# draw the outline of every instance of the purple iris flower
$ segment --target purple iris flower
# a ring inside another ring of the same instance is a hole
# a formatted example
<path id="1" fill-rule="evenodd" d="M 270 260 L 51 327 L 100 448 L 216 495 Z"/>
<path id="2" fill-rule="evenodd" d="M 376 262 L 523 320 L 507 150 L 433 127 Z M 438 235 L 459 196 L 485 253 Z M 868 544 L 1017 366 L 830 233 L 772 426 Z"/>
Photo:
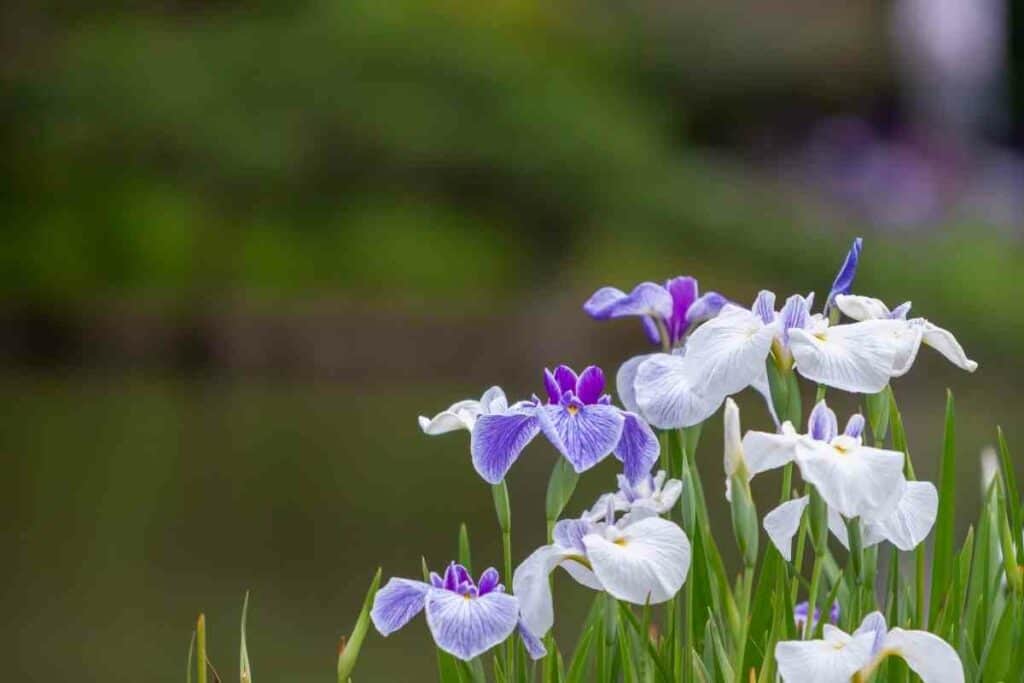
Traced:
<path id="1" fill-rule="evenodd" d="M 802 630 L 807 621 L 809 608 L 809 603 L 805 601 L 796 605 L 794 609 L 794 620 L 799 631 Z M 834 625 L 838 623 L 840 615 L 840 607 L 838 601 L 833 603 L 828 616 L 830 623 Z M 813 621 L 811 625 L 812 629 L 816 627 L 821 617 L 821 612 L 820 608 L 815 608 L 814 612 Z"/>
<path id="2" fill-rule="evenodd" d="M 856 273 L 862 248 L 863 239 L 860 237 L 855 238 L 849 251 L 832 285 L 826 304 L 826 308 L 830 308 L 833 303 L 836 296 L 842 294 L 849 294 L 852 290 L 852 286 Z"/>
<path id="3" fill-rule="evenodd" d="M 514 631 L 518 632 L 532 658 L 539 659 L 547 653 L 539 639 L 527 630 L 520 621 L 520 608 L 518 599 L 506 593 L 495 568 L 487 568 L 476 583 L 463 565 L 451 562 L 443 576 L 430 572 L 430 583 L 394 577 L 376 594 L 370 616 L 377 630 L 385 637 L 400 629 L 423 610 L 426 614 L 427 624 L 439 648 L 465 661 L 469 661 L 507 639 Z"/>
<path id="4" fill-rule="evenodd" d="M 692 327 L 701 321 L 714 317 L 728 301 L 725 297 L 713 291 L 700 296 L 697 280 L 692 277 L 682 276 L 668 280 L 664 286 L 649 282 L 640 283 L 628 294 L 614 287 L 606 286 L 596 291 L 584 305 L 584 309 L 591 317 L 600 320 L 629 316 L 641 316 L 645 333 L 652 344 L 664 343 L 661 330 L 668 336 L 667 343 L 673 347 L 683 340 Z"/>
<path id="5" fill-rule="evenodd" d="M 517 403 L 503 412 L 481 415 L 475 423 L 471 437 L 471 450 L 474 467 L 488 483 L 497 484 L 503 479 L 524 448 L 541 432 L 571 464 L 576 472 L 582 472 L 592 467 L 612 453 L 623 463 L 625 476 L 632 482 L 638 481 L 649 473 L 660 453 L 658 441 L 649 425 L 635 413 L 623 410 L 611 404 L 610 396 L 604 392 L 605 380 L 602 369 L 591 365 L 578 375 L 569 366 L 561 365 L 553 372 L 546 370 L 544 380 L 548 399 L 546 403 L 537 398 Z"/>

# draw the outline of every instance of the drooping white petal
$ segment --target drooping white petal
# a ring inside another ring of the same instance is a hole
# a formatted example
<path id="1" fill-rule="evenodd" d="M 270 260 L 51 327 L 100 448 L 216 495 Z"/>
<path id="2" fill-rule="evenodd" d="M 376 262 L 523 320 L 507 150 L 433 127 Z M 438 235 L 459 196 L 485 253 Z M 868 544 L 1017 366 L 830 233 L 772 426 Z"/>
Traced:
<path id="1" fill-rule="evenodd" d="M 940 352 L 945 358 L 958 367 L 969 372 L 974 372 L 978 366 L 976 362 L 968 358 L 964 350 L 952 333 L 931 323 L 927 320 L 921 319 L 923 330 L 923 342 Z"/>
<path id="2" fill-rule="evenodd" d="M 869 633 L 853 637 L 830 625 L 824 625 L 824 640 L 784 641 L 776 644 L 775 655 L 779 673 L 785 683 L 849 683 L 853 675 L 870 662 L 872 637 Z"/>
<path id="3" fill-rule="evenodd" d="M 554 623 L 554 614 L 549 579 L 551 571 L 574 552 L 557 545 L 548 545 L 537 549 L 515 569 L 512 582 L 513 593 L 519 600 L 521 619 L 530 632 L 538 636 L 545 635 Z"/>
<path id="4" fill-rule="evenodd" d="M 635 381 L 639 365 L 649 358 L 658 354 L 643 354 L 629 359 L 621 366 L 616 375 L 616 386 L 620 401 L 626 410 L 643 415 L 636 401 Z"/>
<path id="5" fill-rule="evenodd" d="M 929 482 L 908 481 L 894 512 L 889 516 L 866 525 L 865 534 L 875 531 L 902 551 L 912 550 L 925 539 L 932 529 L 937 516 L 938 496 L 935 486 Z"/>
<path id="6" fill-rule="evenodd" d="M 463 400 L 452 405 L 448 409 L 437 414 L 431 419 L 421 415 L 418 419 L 419 426 L 426 435 L 438 435 L 462 429 L 472 430 L 475 420 L 482 413 L 481 402 L 474 400 Z"/>
<path id="7" fill-rule="evenodd" d="M 588 568 L 579 562 L 573 559 L 567 559 L 560 564 L 560 567 L 566 571 L 574 580 L 590 589 L 598 591 L 604 590 L 603 586 L 594 573 Z"/>
<path id="8" fill-rule="evenodd" d="M 886 636 L 882 645 L 883 652 L 891 652 L 903 658 L 911 669 L 922 679 L 923 683 L 963 683 L 965 679 L 962 662 L 953 647 L 936 635 L 923 631 L 894 628 Z"/>
<path id="9" fill-rule="evenodd" d="M 749 431 L 743 436 L 742 447 L 744 456 L 751 478 L 759 473 L 780 467 L 795 459 L 797 443 L 802 439 L 796 433 L 792 425 L 787 421 L 782 426 L 782 433 L 778 434 L 756 431 Z"/>
<path id="10" fill-rule="evenodd" d="M 694 365 L 678 354 L 653 354 L 639 364 L 634 382 L 635 398 L 639 412 L 651 425 L 662 429 L 688 427 L 702 422 L 715 412 L 725 395 L 709 397 L 699 392 L 696 385 L 699 378 Z"/>
<path id="11" fill-rule="evenodd" d="M 882 300 L 864 296 L 852 295 L 836 295 L 835 304 L 844 315 L 856 321 L 861 321 L 875 319 L 886 319 L 890 317 L 890 310 Z"/>
<path id="12" fill-rule="evenodd" d="M 594 573 L 609 594 L 618 599 L 635 604 L 656 604 L 666 601 L 677 593 L 685 581 L 690 566 L 691 548 L 687 536 L 678 525 L 658 517 L 649 517 L 619 530 L 613 530 L 614 539 L 602 534 L 590 534 L 583 539 Z"/>
<path id="13" fill-rule="evenodd" d="M 904 455 L 900 452 L 862 446 L 857 439 L 842 435 L 828 443 L 806 439 L 799 442 L 797 450 L 797 462 L 804 479 L 816 487 L 827 504 L 847 518 L 863 517 L 868 521 L 876 521 L 889 515 L 894 511 L 906 484 L 902 471 Z"/>
<path id="14" fill-rule="evenodd" d="M 801 375 L 808 379 L 827 386 L 855 393 L 878 393 L 886 386 L 892 373 L 897 350 L 893 340 L 894 331 L 906 325 L 902 321 L 882 320 L 868 321 L 833 326 L 814 331 L 795 329 L 790 330 L 790 349 L 796 362 L 796 368 Z"/>
<path id="15" fill-rule="evenodd" d="M 809 502 L 809 496 L 803 497 L 784 502 L 765 515 L 763 522 L 763 526 L 770 539 L 786 561 L 792 561 L 792 540 L 798 531 L 803 513 Z"/>
<path id="16" fill-rule="evenodd" d="M 692 374 L 694 388 L 703 395 L 724 397 L 736 393 L 755 382 L 763 372 L 772 341 L 778 330 L 777 325 L 764 323 L 759 315 L 734 305 L 726 305 L 716 317 L 705 323 L 692 334 L 687 343 L 685 359 Z"/>

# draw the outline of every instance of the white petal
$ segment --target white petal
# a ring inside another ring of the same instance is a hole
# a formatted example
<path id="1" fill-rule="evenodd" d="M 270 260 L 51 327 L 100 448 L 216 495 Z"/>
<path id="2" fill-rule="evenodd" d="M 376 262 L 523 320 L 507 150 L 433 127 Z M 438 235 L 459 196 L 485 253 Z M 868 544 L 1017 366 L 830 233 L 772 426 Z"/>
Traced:
<path id="1" fill-rule="evenodd" d="M 887 319 L 890 315 L 890 310 L 881 300 L 869 297 L 853 295 L 836 295 L 835 304 L 843 314 L 856 321 L 861 321 L 873 319 Z"/>
<path id="2" fill-rule="evenodd" d="M 795 459 L 797 443 L 802 439 L 796 434 L 789 422 L 784 424 L 782 434 L 774 434 L 757 431 L 748 431 L 743 438 L 742 447 L 747 467 L 751 477 L 759 473 L 780 467 Z"/>
<path id="3" fill-rule="evenodd" d="M 888 629 L 885 618 L 882 613 L 876 610 L 865 616 L 857 629 L 853 634 L 854 638 L 865 634 L 872 636 L 872 646 L 871 650 L 872 656 L 878 655 L 882 647 L 883 642 L 888 632 Z"/>
<path id="4" fill-rule="evenodd" d="M 853 675 L 871 661 L 871 634 L 852 637 L 827 624 L 824 628 L 826 636 L 824 640 L 795 641 L 784 641 L 776 644 L 775 655 L 780 675 L 785 683 L 849 683 Z"/>
<path id="5" fill-rule="evenodd" d="M 657 354 L 644 354 L 629 359 L 620 367 L 616 375 L 616 388 L 621 403 L 628 411 L 643 415 L 636 401 L 635 380 L 640 363 Z"/>
<path id="6" fill-rule="evenodd" d="M 554 617 L 549 577 L 554 568 L 573 553 L 557 545 L 547 545 L 536 550 L 514 570 L 512 583 L 513 593 L 519 600 L 522 621 L 531 632 L 539 637 L 547 633 L 553 624 Z"/>
<path id="7" fill-rule="evenodd" d="M 804 496 L 781 504 L 764 516 L 763 526 L 770 539 L 786 561 L 792 561 L 792 540 L 798 531 L 803 513 L 809 502 L 809 496 Z"/>
<path id="8" fill-rule="evenodd" d="M 902 473 L 904 453 L 856 445 L 859 441 L 846 436 L 839 436 L 830 443 L 802 440 L 797 447 L 797 462 L 804 479 L 816 487 L 827 504 L 848 519 L 861 516 L 868 521 L 876 521 L 893 513 L 907 483 Z"/>
<path id="9" fill-rule="evenodd" d="M 493 386 L 484 392 L 480 400 L 481 409 L 483 413 L 491 414 L 505 412 L 508 408 L 508 404 L 506 396 L 503 390 L 497 386 Z"/>
<path id="10" fill-rule="evenodd" d="M 559 565 L 575 580 L 579 583 L 591 589 L 598 591 L 604 590 L 603 586 L 594 573 L 589 569 L 575 560 L 567 559 Z"/>
<path id="11" fill-rule="evenodd" d="M 881 320 L 870 320 L 863 322 L 833 326 L 814 333 L 799 329 L 790 329 L 790 349 L 796 362 L 796 367 L 800 374 L 808 379 L 833 388 L 856 393 L 878 393 L 886 386 L 892 373 L 897 348 L 894 343 L 894 330 L 905 327 L 903 321 Z"/>
<path id="12" fill-rule="evenodd" d="M 740 430 L 739 408 L 731 397 L 725 400 L 725 407 L 723 412 L 724 424 L 724 468 L 727 480 L 735 473 L 741 464 L 745 466 L 745 462 Z"/>
<path id="13" fill-rule="evenodd" d="M 895 349 L 892 377 L 900 377 L 906 374 L 912 367 L 920 348 L 923 337 L 923 326 L 907 321 L 898 321 L 904 324 L 893 326 L 891 340 Z"/>
<path id="14" fill-rule="evenodd" d="M 922 679 L 923 683 L 961 683 L 965 680 L 962 663 L 956 651 L 946 642 L 933 634 L 923 631 L 893 628 L 883 641 L 883 651 L 890 651 L 902 657 L 913 671 Z"/>
<path id="15" fill-rule="evenodd" d="M 649 517 L 622 529 L 620 538 L 610 540 L 598 534 L 587 535 L 583 540 L 595 574 L 608 593 L 618 599 L 635 604 L 660 603 L 672 598 L 684 584 L 690 565 L 691 548 L 687 536 L 678 525 L 658 517 Z"/>
<path id="16" fill-rule="evenodd" d="M 463 400 L 453 404 L 446 410 L 441 412 L 429 419 L 423 416 L 418 417 L 419 425 L 424 433 L 430 435 L 438 435 L 462 429 L 472 430 L 476 419 L 484 411 L 480 401 L 472 400 Z"/>
<path id="17" fill-rule="evenodd" d="M 935 486 L 929 482 L 909 481 L 906 486 L 893 514 L 867 526 L 877 527 L 878 533 L 902 551 L 912 550 L 925 539 L 932 529 L 937 515 L 938 495 Z"/>
<path id="18" fill-rule="evenodd" d="M 975 361 L 969 359 L 962 347 L 950 332 L 931 323 L 926 320 L 922 320 L 923 328 L 923 341 L 927 344 L 941 353 L 945 358 L 958 367 L 969 372 L 974 372 L 978 365 Z"/>
<path id="19" fill-rule="evenodd" d="M 698 377 L 692 365 L 687 363 L 682 356 L 674 354 L 653 354 L 639 364 L 634 384 L 636 401 L 639 412 L 651 425 L 660 428 L 678 428 L 691 426 L 702 422 L 713 414 L 725 395 L 709 398 L 697 392 L 695 385 Z"/>
<path id="20" fill-rule="evenodd" d="M 765 370 L 765 362 L 778 327 L 774 325 L 766 325 L 759 316 L 752 312 L 734 305 L 727 305 L 716 317 L 700 326 L 687 341 L 685 359 L 695 376 L 693 386 L 703 395 L 724 397 L 738 392 L 755 382 Z"/>

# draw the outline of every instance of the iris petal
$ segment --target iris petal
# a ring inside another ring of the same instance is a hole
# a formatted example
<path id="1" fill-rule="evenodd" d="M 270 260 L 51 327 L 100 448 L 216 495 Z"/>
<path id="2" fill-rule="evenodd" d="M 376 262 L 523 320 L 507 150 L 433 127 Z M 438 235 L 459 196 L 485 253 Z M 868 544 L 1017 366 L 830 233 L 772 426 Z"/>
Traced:
<path id="1" fill-rule="evenodd" d="M 522 410 L 496 415 L 483 415 L 478 419 L 471 436 L 471 450 L 473 465 L 482 478 L 489 483 L 496 484 L 501 481 L 527 444 L 539 433 L 539 425 L 533 408 L 527 408 Z"/>
<path id="2" fill-rule="evenodd" d="M 384 637 L 400 629 L 423 610 L 427 593 L 432 589 L 431 585 L 423 582 L 393 577 L 384 587 L 377 591 L 370 616 L 377 629 Z"/>
<path id="3" fill-rule="evenodd" d="M 427 596 L 425 610 L 428 625 L 439 648 L 465 661 L 471 660 L 508 638 L 515 629 L 518 622 L 519 602 L 515 597 L 501 592 L 492 592 L 483 596 L 472 598 L 445 590 L 431 589 Z"/>
<path id="4" fill-rule="evenodd" d="M 538 415 L 541 428 L 548 439 L 569 461 L 577 472 L 582 472 L 592 467 L 612 452 L 621 438 L 624 421 L 623 413 L 616 407 L 598 404 L 574 406 L 543 406 L 539 408 Z"/>

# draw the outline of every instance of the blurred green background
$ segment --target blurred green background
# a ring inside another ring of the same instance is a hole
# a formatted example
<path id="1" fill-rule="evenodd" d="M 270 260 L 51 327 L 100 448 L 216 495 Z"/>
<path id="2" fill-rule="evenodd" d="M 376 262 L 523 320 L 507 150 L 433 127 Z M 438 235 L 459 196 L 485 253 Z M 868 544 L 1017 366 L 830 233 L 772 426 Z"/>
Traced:
<path id="1" fill-rule="evenodd" d="M 17 681 L 181 680 L 194 617 L 208 613 L 212 660 L 226 681 L 236 676 L 237 622 L 245 590 L 252 590 L 248 637 L 256 680 L 331 681 L 337 638 L 350 629 L 372 572 L 415 577 L 422 555 L 436 568 L 453 556 L 458 523 L 468 522 L 478 567 L 501 564 L 488 487 L 471 471 L 466 435 L 426 439 L 414 420 L 497 383 L 517 398 L 538 390 L 545 365 L 600 363 L 609 374 L 646 344 L 635 321 L 598 324 L 579 309 L 596 287 L 693 273 L 705 287 L 746 302 L 761 288 L 825 293 L 853 235 L 867 238 L 856 290 L 901 303 L 955 331 L 982 369 L 966 376 L 926 350 L 911 375 L 897 383 L 919 476 L 935 477 L 945 386 L 956 391 L 960 422 L 963 529 L 973 517 L 978 454 L 999 422 L 1020 451 L 1024 336 L 1024 173 L 1020 158 L 1020 5 L 948 1 L 972 20 L 936 40 L 913 2 L 759 3 L 731 0 L 608 2 L 340 0 L 290 4 L 250 1 L 105 2 L 6 4 L 0 10 L 3 247 L 0 251 L 0 539 L 7 550 L 0 572 L 6 669 Z M 434 657 L 420 623 L 386 640 L 370 636 L 356 674 L 360 680 L 430 680 Z M 538 440 L 512 471 L 515 553 L 520 559 L 543 540 L 543 492 L 554 453 Z M 559 637 L 569 643 L 587 591 L 560 579 Z M 720 427 L 705 431 L 700 457 L 708 491 L 720 490 Z M 584 478 L 569 511 L 577 512 L 614 481 L 609 461 Z M 745 427 L 766 427 L 762 404 L 743 396 Z M 724 504 L 717 528 L 731 546 Z"/>

